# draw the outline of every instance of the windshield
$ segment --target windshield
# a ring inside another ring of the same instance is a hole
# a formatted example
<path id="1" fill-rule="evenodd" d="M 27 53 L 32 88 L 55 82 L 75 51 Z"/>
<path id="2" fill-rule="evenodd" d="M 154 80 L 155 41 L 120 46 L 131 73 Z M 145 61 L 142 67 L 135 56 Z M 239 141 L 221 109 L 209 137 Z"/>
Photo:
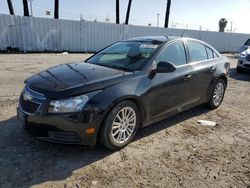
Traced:
<path id="1" fill-rule="evenodd" d="M 127 71 L 133 71 L 142 69 L 151 55 L 159 45 L 160 44 L 155 44 L 151 42 L 139 41 L 126 41 L 122 42 L 118 42 L 112 45 L 98 53 L 94 55 L 94 56 L 87 60 L 87 63 L 92 63 L 97 65 L 104 66 L 112 68 L 119 69 Z"/>

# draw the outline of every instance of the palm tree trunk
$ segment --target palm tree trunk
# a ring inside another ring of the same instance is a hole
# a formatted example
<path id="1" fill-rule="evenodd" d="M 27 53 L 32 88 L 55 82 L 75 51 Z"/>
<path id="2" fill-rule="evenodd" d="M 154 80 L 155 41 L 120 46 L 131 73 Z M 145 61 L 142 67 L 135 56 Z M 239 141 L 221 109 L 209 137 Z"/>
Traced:
<path id="1" fill-rule="evenodd" d="M 59 19 L 59 0 L 55 0 L 54 3 L 54 19 Z"/>
<path id="2" fill-rule="evenodd" d="M 11 15 L 15 15 L 12 3 L 12 0 L 7 0 L 9 10 L 10 14 Z"/>
<path id="3" fill-rule="evenodd" d="M 116 24 L 119 24 L 120 23 L 119 12 L 119 0 L 116 0 Z"/>
<path id="4" fill-rule="evenodd" d="M 170 10 L 171 4 L 171 0 L 167 0 L 166 14 L 165 17 L 165 23 L 164 27 L 167 28 L 168 28 L 169 20 Z"/>
<path id="5" fill-rule="evenodd" d="M 23 0 L 23 6 L 24 16 L 29 16 L 29 13 L 28 4 L 27 0 Z"/>
<path id="6" fill-rule="evenodd" d="M 131 6 L 132 0 L 129 0 L 127 10 L 125 24 L 127 25 L 129 23 L 129 19 Z"/>

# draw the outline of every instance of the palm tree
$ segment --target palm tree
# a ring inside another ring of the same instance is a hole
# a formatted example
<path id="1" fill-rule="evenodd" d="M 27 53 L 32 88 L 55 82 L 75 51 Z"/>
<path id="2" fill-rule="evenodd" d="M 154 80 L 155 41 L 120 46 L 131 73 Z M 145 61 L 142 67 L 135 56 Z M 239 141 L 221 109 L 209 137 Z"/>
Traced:
<path id="1" fill-rule="evenodd" d="M 226 18 L 221 18 L 219 21 L 219 32 L 224 32 L 227 24 L 228 22 Z"/>
<path id="2" fill-rule="evenodd" d="M 7 0 L 9 10 L 10 14 L 11 15 L 15 15 L 12 3 L 12 0 Z"/>
<path id="3" fill-rule="evenodd" d="M 165 23 L 164 27 L 167 28 L 168 28 L 169 20 L 170 10 L 171 4 L 171 0 L 167 0 L 166 14 L 165 17 Z"/>
<path id="4" fill-rule="evenodd" d="M 129 0 L 127 10 L 126 17 L 125 24 L 128 24 L 129 20 L 130 12 L 132 0 Z"/>
<path id="5" fill-rule="evenodd" d="M 116 24 L 119 24 L 120 21 L 119 16 L 119 0 L 116 0 Z"/>
<path id="6" fill-rule="evenodd" d="M 59 0 L 55 0 L 54 3 L 54 19 L 59 19 Z"/>
<path id="7" fill-rule="evenodd" d="M 23 6 L 24 16 L 29 16 L 29 13 L 28 4 L 27 0 L 23 0 Z"/>

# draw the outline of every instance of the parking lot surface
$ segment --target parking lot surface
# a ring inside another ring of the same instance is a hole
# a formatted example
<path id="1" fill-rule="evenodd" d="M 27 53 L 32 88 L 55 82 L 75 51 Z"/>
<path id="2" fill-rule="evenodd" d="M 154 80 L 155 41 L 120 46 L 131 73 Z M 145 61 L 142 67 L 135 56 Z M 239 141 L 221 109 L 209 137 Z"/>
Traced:
<path id="1" fill-rule="evenodd" d="M 237 60 L 235 56 L 230 55 L 231 68 L 228 86 L 223 104 L 216 110 L 210 110 L 203 105 L 139 130 L 135 140 L 124 149 L 114 152 L 108 150 L 101 146 L 92 147 L 68 146 L 43 142 L 34 139 L 22 132 L 16 119 L 16 109 L 18 102 L 18 97 L 23 87 L 24 79 L 46 68 L 56 65 L 69 62 L 83 61 L 89 55 L 79 54 L 71 54 L 67 55 L 57 54 L 0 54 L 0 187 L 107 187 L 246 187 L 250 188 L 250 83 L 250 73 L 238 74 L 235 69 Z M 197 123 L 198 120 L 209 120 L 217 122 L 217 126 L 203 126 Z"/>

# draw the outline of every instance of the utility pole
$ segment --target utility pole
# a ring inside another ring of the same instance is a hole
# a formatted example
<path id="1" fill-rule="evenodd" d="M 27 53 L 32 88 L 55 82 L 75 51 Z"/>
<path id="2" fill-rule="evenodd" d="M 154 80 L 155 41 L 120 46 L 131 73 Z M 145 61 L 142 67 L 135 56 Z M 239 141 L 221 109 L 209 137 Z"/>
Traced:
<path id="1" fill-rule="evenodd" d="M 8 5 L 9 9 L 10 15 L 15 15 L 12 3 L 12 0 L 7 0 Z"/>
<path id="2" fill-rule="evenodd" d="M 24 16 L 29 16 L 28 0 L 27 2 L 27 0 L 23 0 L 23 10 Z"/>
<path id="3" fill-rule="evenodd" d="M 29 0 L 30 6 L 31 15 L 33 18 L 33 14 L 32 5 L 33 0 Z"/>
<path id="4" fill-rule="evenodd" d="M 159 27 L 159 18 L 160 14 L 158 12 L 157 14 L 157 27 Z"/>
<path id="5" fill-rule="evenodd" d="M 231 33 L 233 29 L 232 30 L 233 26 L 233 24 L 234 23 L 230 22 L 230 26 L 231 24 L 230 29 L 230 33 Z"/>
<path id="6" fill-rule="evenodd" d="M 54 3 L 54 19 L 59 19 L 59 0 L 55 0 Z"/>
<path id="7" fill-rule="evenodd" d="M 128 25 L 129 21 L 130 12 L 132 0 L 129 0 L 127 10 L 125 22 L 126 25 Z"/>
<path id="8" fill-rule="evenodd" d="M 165 18 L 165 22 L 164 27 L 167 28 L 168 28 L 169 22 L 170 9 L 171 5 L 171 0 L 167 0 L 167 4 Z"/>
<path id="9" fill-rule="evenodd" d="M 119 24 L 120 22 L 120 11 L 119 4 L 119 0 L 116 0 L 116 24 Z"/>

